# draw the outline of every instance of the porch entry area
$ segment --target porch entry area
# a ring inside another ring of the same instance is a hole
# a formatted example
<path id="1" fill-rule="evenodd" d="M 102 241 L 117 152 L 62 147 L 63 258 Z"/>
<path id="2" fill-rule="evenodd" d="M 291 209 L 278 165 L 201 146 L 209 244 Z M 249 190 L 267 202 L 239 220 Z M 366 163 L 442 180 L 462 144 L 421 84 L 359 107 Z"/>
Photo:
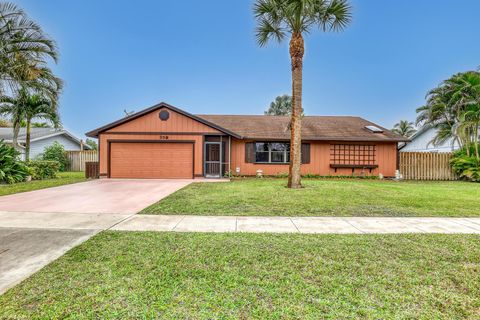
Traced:
<path id="1" fill-rule="evenodd" d="M 230 170 L 229 166 L 230 148 L 231 141 L 229 136 L 205 136 L 204 149 L 204 177 L 209 178 L 221 178 Z"/>

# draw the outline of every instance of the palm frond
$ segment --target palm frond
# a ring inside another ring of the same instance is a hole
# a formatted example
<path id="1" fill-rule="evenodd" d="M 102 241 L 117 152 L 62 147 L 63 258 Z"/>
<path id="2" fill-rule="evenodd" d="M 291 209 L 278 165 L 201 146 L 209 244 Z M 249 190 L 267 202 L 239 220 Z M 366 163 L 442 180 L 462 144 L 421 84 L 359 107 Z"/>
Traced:
<path id="1" fill-rule="evenodd" d="M 445 80 L 437 87 L 428 92 L 426 105 L 417 109 L 417 122 L 437 129 L 436 135 L 431 143 L 443 143 L 450 139 L 459 141 L 462 146 L 466 146 L 477 143 L 479 138 L 478 134 L 480 126 L 480 72 L 474 71 L 470 71 L 456 74 Z"/>
<path id="2" fill-rule="evenodd" d="M 305 34 L 310 32 L 313 26 L 317 26 L 324 31 L 339 31 L 343 29 L 351 22 L 352 16 L 351 12 L 352 8 L 347 0 L 258 0 L 254 3 L 253 10 L 257 22 L 256 37 L 260 47 L 265 45 L 271 40 L 281 41 L 286 37 L 287 33 L 292 34 Z"/>
<path id="3" fill-rule="evenodd" d="M 35 76 L 34 70 L 45 69 L 49 58 L 57 63 L 58 57 L 58 49 L 56 43 L 44 33 L 42 29 L 37 23 L 30 19 L 22 9 L 12 3 L 6 2 L 0 3 L 0 94 L 3 94 L 7 88 L 14 93 L 27 85 L 34 80 Z M 36 77 L 41 77 L 41 74 Z"/>
<path id="4" fill-rule="evenodd" d="M 271 40 L 276 40 L 274 41 L 281 42 L 285 37 L 285 33 L 280 24 L 270 21 L 265 18 L 259 18 L 258 25 L 256 31 L 256 39 L 259 45 L 263 47 Z"/>
<path id="5" fill-rule="evenodd" d="M 318 0 L 319 4 L 318 15 L 318 20 L 319 24 L 323 31 L 340 31 L 346 28 L 352 19 L 352 7 L 347 0 L 333 0 L 328 3 L 326 1 Z M 322 3 L 325 8 L 322 8 Z"/>

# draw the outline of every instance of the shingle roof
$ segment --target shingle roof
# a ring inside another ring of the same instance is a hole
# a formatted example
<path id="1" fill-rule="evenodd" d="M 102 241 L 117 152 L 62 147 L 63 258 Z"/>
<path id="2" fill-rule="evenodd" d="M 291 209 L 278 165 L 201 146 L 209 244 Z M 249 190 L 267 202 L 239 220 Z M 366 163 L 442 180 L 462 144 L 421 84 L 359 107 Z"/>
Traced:
<path id="1" fill-rule="evenodd" d="M 39 138 L 44 136 L 48 136 L 57 132 L 61 131 L 63 130 L 59 130 L 52 128 L 31 128 L 31 139 L 34 139 Z M 13 128 L 0 128 L 0 139 L 8 140 L 12 140 L 13 136 Z M 19 142 L 25 141 L 26 132 L 26 128 L 21 127 L 23 128 L 20 128 L 19 136 L 18 138 Z"/>
<path id="2" fill-rule="evenodd" d="M 156 105 L 86 133 L 90 137 L 98 137 L 99 133 L 105 131 L 154 111 L 161 108 L 167 108 L 184 115 L 237 138 L 258 139 L 286 140 L 290 139 L 289 124 L 290 120 L 289 116 L 245 115 L 194 115 L 163 102 Z M 304 116 L 302 124 L 302 139 L 307 140 L 364 141 L 379 141 L 400 142 L 409 140 L 373 123 L 359 117 L 343 116 Z M 372 125 L 382 129 L 383 133 L 374 133 L 364 127 Z"/>
<path id="3" fill-rule="evenodd" d="M 324 140 L 347 141 L 390 141 L 394 142 L 407 141 L 404 137 L 397 135 L 378 125 L 359 117 L 347 116 L 304 116 L 302 122 L 302 139 L 307 140 Z M 251 115 L 198 115 L 199 117 L 238 134 L 247 139 L 290 139 L 290 134 L 289 128 L 290 116 Z M 365 127 L 370 125 L 376 126 L 384 131 L 381 133 L 374 133 Z"/>
<path id="4" fill-rule="evenodd" d="M 48 137 L 54 135 L 58 135 L 63 134 L 68 137 L 72 140 L 80 144 L 80 139 L 79 139 L 70 133 L 66 130 L 62 129 L 48 128 L 31 128 L 31 141 Z M 7 142 L 11 142 L 13 138 L 13 128 L 0 128 L 0 140 L 4 140 Z M 26 137 L 26 128 L 22 127 L 19 132 L 18 141 L 20 143 L 25 143 Z M 83 146 L 87 149 L 90 148 L 86 145 Z"/>

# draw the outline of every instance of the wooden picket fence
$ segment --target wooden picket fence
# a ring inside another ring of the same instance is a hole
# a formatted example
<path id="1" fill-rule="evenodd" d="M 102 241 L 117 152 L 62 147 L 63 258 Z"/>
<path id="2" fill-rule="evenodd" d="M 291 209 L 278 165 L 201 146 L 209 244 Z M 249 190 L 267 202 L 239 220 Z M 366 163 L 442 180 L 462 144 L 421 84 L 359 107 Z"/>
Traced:
<path id="1" fill-rule="evenodd" d="M 99 162 L 95 161 L 97 162 L 85 162 L 85 177 L 89 179 L 98 179 L 99 177 Z"/>
<path id="2" fill-rule="evenodd" d="M 457 180 L 458 177 L 452 170 L 449 162 L 453 153 L 410 152 L 399 152 L 400 157 L 399 158 L 400 172 L 405 180 Z M 86 162 L 98 162 L 98 152 L 95 150 L 86 150 L 84 151 L 67 151 L 66 153 L 69 160 L 68 171 L 86 171 Z"/>
<path id="3" fill-rule="evenodd" d="M 442 153 L 420 152 L 400 152 L 400 173 L 403 174 L 404 179 L 411 180 L 457 180 L 458 176 L 453 172 L 449 162 L 452 156 L 452 153 Z"/>
<path id="4" fill-rule="evenodd" d="M 86 150 L 82 151 L 67 151 L 66 154 L 69 161 L 69 165 L 67 167 L 67 171 L 85 171 L 85 163 L 88 162 L 94 162 L 98 161 L 98 152 L 95 150 Z"/>

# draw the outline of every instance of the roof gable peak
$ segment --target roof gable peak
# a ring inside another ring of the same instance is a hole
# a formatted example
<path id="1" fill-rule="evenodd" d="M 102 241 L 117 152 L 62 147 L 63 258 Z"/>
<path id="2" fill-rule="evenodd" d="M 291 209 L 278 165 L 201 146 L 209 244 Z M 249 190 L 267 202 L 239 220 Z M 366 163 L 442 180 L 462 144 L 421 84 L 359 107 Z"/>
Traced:
<path id="1" fill-rule="evenodd" d="M 96 129 L 86 133 L 87 136 L 92 137 L 98 137 L 98 134 L 114 128 L 155 111 L 165 108 L 182 115 L 201 123 L 207 126 L 232 136 L 237 138 L 241 138 L 241 136 L 233 132 L 219 126 L 200 117 L 196 116 L 176 107 L 164 102 L 161 102 L 151 107 L 147 108 L 135 113 L 118 120 Z"/>

